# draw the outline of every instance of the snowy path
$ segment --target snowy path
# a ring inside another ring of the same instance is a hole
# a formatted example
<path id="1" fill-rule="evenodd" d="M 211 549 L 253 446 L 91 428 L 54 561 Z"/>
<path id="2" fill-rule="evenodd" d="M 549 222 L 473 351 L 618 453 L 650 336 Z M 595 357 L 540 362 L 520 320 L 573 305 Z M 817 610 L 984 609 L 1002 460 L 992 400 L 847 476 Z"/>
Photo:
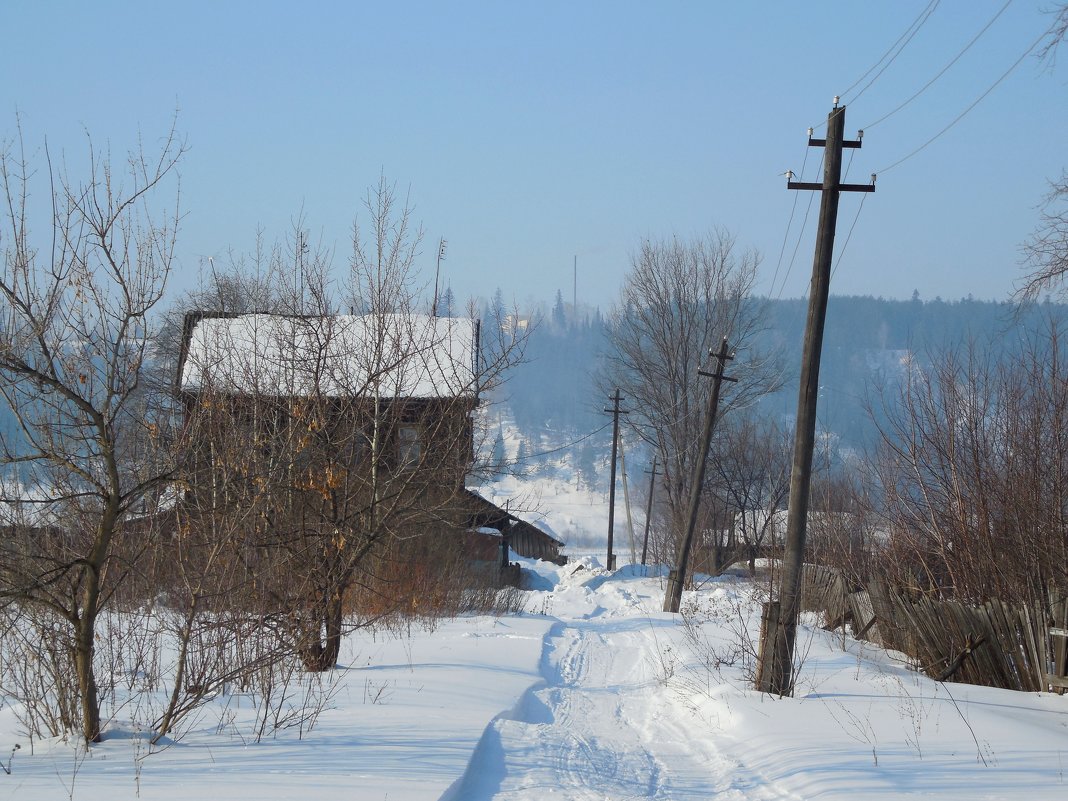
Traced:
<path id="1" fill-rule="evenodd" d="M 613 587 L 622 608 L 604 609 L 602 592 L 589 616 L 555 623 L 545 637 L 541 666 L 544 683 L 530 689 L 511 712 L 492 722 L 482 737 L 462 782 L 443 797 L 443 801 L 541 801 L 546 794 L 575 801 L 595 801 L 649 798 L 682 801 L 717 799 L 769 799 L 782 797 L 746 778 L 740 765 L 717 750 L 705 732 L 695 737 L 686 729 L 695 725 L 694 717 L 664 685 L 663 651 L 678 634 L 678 625 L 668 616 L 632 615 L 637 603 L 648 608 L 650 600 Z"/>

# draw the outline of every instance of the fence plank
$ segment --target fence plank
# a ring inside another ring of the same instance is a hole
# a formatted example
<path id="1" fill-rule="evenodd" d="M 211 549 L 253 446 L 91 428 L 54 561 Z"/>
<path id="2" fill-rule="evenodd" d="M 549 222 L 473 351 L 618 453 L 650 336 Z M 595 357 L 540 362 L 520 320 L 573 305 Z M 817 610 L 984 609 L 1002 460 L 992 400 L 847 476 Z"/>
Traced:
<path id="1" fill-rule="evenodd" d="M 852 621 L 853 635 L 907 655 L 914 664 L 937 676 L 972 642 L 982 641 L 982 646 L 972 650 L 960 665 L 952 680 L 1026 691 L 1068 691 L 1068 597 L 1053 601 L 1047 606 L 1015 606 L 994 598 L 979 606 L 912 595 L 881 580 L 871 580 L 866 588 L 853 593 L 840 571 L 816 565 L 805 565 L 803 577 L 803 609 L 824 612 L 828 621 Z"/>

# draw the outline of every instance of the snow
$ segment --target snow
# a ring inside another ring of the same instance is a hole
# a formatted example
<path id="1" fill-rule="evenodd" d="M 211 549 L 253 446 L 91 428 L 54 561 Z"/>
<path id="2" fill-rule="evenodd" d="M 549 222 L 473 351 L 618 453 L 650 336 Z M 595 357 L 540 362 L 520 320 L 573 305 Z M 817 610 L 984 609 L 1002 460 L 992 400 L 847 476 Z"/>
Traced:
<path id="1" fill-rule="evenodd" d="M 483 497 L 541 529 L 558 541 L 581 547 L 604 543 L 607 531 L 608 491 L 600 487 L 594 488 L 584 485 L 574 464 L 575 449 L 570 434 L 544 435 L 528 443 L 531 453 L 526 463 L 516 463 L 522 435 L 515 423 L 498 412 L 497 420 L 491 422 L 488 409 L 483 408 L 483 425 L 491 430 L 495 425 L 503 436 L 507 468 L 474 489 Z M 635 509 L 633 515 L 634 532 L 629 531 L 623 493 L 617 494 L 615 541 L 620 563 L 639 561 L 644 523 L 644 509 Z M 540 472 L 533 461 L 544 452 L 553 457 Z M 483 461 L 490 461 L 490 453 L 483 453 Z M 607 486 L 607 472 L 603 482 Z"/>
<path id="2" fill-rule="evenodd" d="M 305 396 L 316 393 L 352 397 L 376 391 L 387 396 L 423 398 L 475 395 L 478 321 L 461 318 L 445 318 L 414 314 L 350 315 L 310 318 L 263 314 L 248 314 L 231 317 L 205 317 L 196 322 L 190 334 L 187 353 L 181 368 L 181 387 L 191 392 L 209 387 L 226 392 L 245 392 L 281 396 Z"/>
<path id="3" fill-rule="evenodd" d="M 578 487 L 576 481 L 564 474 L 545 477 L 499 476 L 491 483 L 477 488 L 478 494 L 503 508 L 507 503 L 507 508 L 517 516 L 538 527 L 554 538 L 567 544 L 591 544 L 604 541 L 607 530 L 607 496 Z M 622 499 L 617 498 L 617 550 L 622 550 L 624 540 L 630 541 L 626 534 L 626 519 L 623 512 Z M 635 526 L 644 525 L 644 517 L 636 518 Z M 640 537 L 643 531 L 639 528 L 636 536 Z M 640 553 L 639 541 L 636 549 Z"/>
<path id="4" fill-rule="evenodd" d="M 756 580 L 708 579 L 683 596 L 684 616 L 661 613 L 663 570 L 630 565 L 610 574 L 590 555 L 562 567 L 522 559 L 527 590 L 522 612 L 499 617 L 470 616 L 389 636 L 359 631 L 348 637 L 342 666 L 331 677 L 329 707 L 311 730 L 284 729 L 258 743 L 247 735 L 252 701 L 235 696 L 215 700 L 178 740 L 154 754 L 127 719 L 135 711 L 122 708 L 90 755 L 59 739 L 34 743 L 32 755 L 9 702 L 0 712 L 0 759 L 18 742 L 10 776 L 0 775 L 0 786 L 14 799 L 190 798 L 267 799 L 334 797 L 396 801 L 509 801 L 655 799 L 967 799 L 1068 797 L 1068 697 L 934 682 L 906 666 L 901 657 L 817 628 L 810 619 L 798 634 L 802 660 L 796 697 L 778 698 L 750 690 L 754 643 L 765 588 Z"/>

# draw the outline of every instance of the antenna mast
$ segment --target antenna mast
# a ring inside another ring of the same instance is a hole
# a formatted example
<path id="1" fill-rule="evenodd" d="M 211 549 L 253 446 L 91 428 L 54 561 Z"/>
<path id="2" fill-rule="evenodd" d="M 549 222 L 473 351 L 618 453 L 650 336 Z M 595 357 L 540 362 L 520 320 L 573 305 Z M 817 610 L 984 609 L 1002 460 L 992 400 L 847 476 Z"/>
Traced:
<path id="1" fill-rule="evenodd" d="M 573 319 L 577 320 L 577 253 L 574 257 L 573 268 L 573 309 L 572 313 Z"/>

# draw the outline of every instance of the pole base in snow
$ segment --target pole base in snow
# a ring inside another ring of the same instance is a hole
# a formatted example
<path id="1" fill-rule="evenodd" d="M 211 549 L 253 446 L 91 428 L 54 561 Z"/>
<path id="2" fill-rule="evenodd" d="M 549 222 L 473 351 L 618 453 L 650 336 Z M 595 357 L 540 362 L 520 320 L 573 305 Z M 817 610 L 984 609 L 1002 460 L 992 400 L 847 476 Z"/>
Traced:
<path id="1" fill-rule="evenodd" d="M 671 569 L 668 575 L 664 606 L 663 611 L 671 613 L 678 613 L 680 608 L 681 602 L 682 587 L 678 577 L 678 571 L 675 569 Z"/>
<path id="2" fill-rule="evenodd" d="M 756 669 L 755 688 L 759 691 L 784 696 L 792 695 L 792 668 L 786 630 L 781 619 L 781 607 L 779 601 L 768 601 L 763 606 L 761 619 L 760 648 Z"/>

